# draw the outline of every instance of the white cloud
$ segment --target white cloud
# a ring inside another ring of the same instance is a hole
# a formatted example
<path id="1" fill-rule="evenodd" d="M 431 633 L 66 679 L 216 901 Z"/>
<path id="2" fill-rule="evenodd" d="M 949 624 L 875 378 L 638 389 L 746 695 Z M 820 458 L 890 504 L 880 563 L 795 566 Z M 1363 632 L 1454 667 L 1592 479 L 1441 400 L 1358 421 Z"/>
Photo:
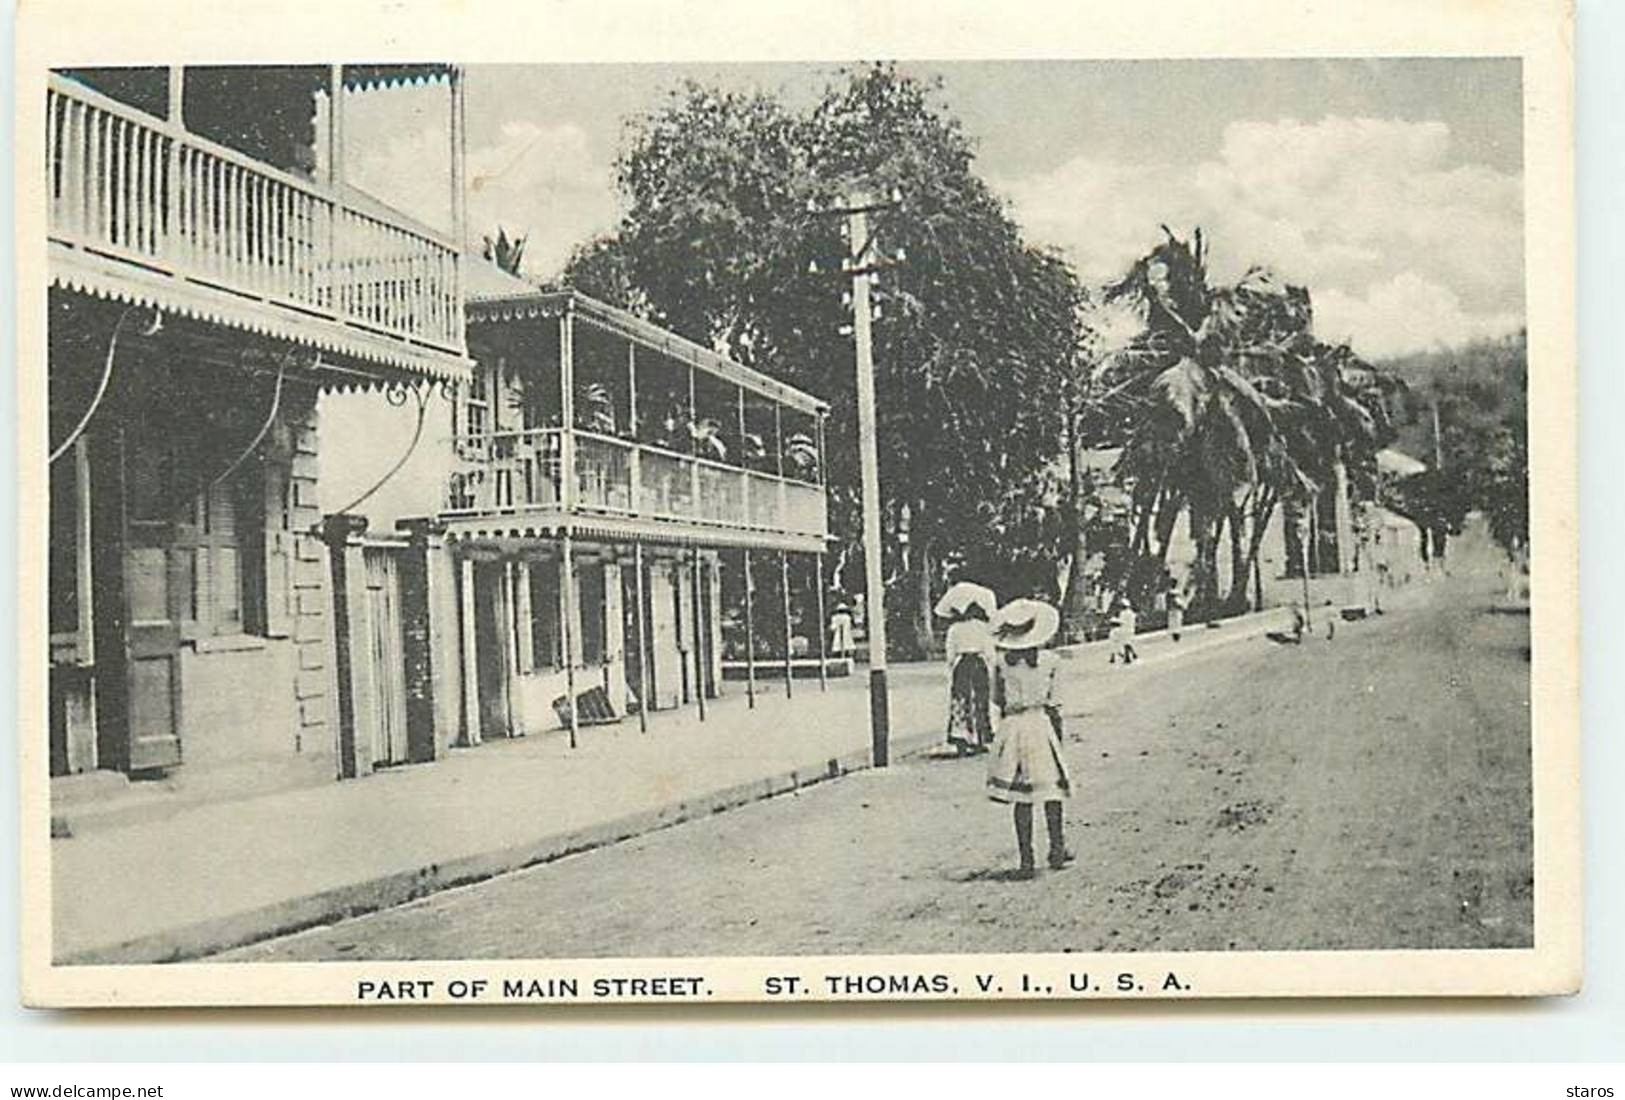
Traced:
<path id="1" fill-rule="evenodd" d="M 572 123 L 543 126 L 516 120 L 503 125 L 498 142 L 468 152 L 470 233 L 476 239 L 501 225 L 511 233 L 528 234 L 525 267 L 530 272 L 548 277 L 561 269 L 575 245 L 613 227 L 618 211 L 611 165 L 595 157 L 584 130 Z"/>
<path id="2" fill-rule="evenodd" d="M 1346 327 L 1357 348 L 1368 357 L 1432 344 L 1453 334 L 1515 326 L 1522 314 L 1522 191 L 1520 177 L 1476 165 L 1451 165 L 1449 128 L 1443 123 L 1330 116 L 1314 123 L 1239 121 L 1226 126 L 1217 156 L 1194 164 L 1134 164 L 1082 155 L 1046 173 L 1002 183 L 1018 217 L 1033 238 L 1063 247 L 1089 282 L 1109 281 L 1159 239 L 1161 222 L 1183 234 L 1199 224 L 1210 237 L 1214 278 L 1233 278 L 1252 263 L 1265 264 L 1287 280 L 1309 286 L 1325 323 Z M 1404 292 L 1421 295 L 1425 318 L 1398 308 Z"/>
<path id="3" fill-rule="evenodd" d="M 500 225 L 511 235 L 528 235 L 524 269 L 533 275 L 551 276 L 560 270 L 574 246 L 613 226 L 618 212 L 611 164 L 596 155 L 583 129 L 570 121 L 545 126 L 526 120 L 511 120 L 502 126 L 495 141 L 467 149 L 468 244 L 474 248 Z M 355 185 L 433 226 L 449 230 L 449 138 L 445 115 L 395 106 L 392 115 L 381 123 L 363 127 L 354 121 L 358 104 L 346 105 L 350 132 L 383 134 L 366 148 L 350 148 L 346 173 Z"/>
<path id="4" fill-rule="evenodd" d="M 1455 346 L 1473 338 L 1498 335 L 1518 327 L 1522 316 L 1514 313 L 1467 313 L 1453 291 L 1409 271 L 1369 287 L 1358 297 L 1333 288 L 1315 296 L 1315 329 L 1317 337 L 1328 342 L 1353 341 L 1357 349 L 1368 358 L 1380 358 L 1420 349 Z"/>

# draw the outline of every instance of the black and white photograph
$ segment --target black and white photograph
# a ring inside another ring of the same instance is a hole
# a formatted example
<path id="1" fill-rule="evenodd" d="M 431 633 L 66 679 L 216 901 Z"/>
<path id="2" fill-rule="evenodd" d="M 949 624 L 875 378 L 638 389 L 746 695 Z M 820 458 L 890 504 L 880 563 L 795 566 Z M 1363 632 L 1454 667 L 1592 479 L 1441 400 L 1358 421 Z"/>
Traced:
<path id="1" fill-rule="evenodd" d="M 1184 997 L 1265 993 L 1562 993 L 1579 983 L 1575 771 L 1573 370 L 1564 165 L 1569 110 L 1544 53 L 1442 47 L 1050 57 L 883 52 L 814 59 L 494 59 L 424 34 L 409 54 L 352 26 L 326 52 L 49 52 L 19 109 L 18 164 L 39 215 L 17 282 L 38 331 L 19 368 L 39 413 L 19 452 L 39 499 L 37 561 L 24 570 L 23 741 L 26 939 L 38 1003 L 360 1003 Z"/>

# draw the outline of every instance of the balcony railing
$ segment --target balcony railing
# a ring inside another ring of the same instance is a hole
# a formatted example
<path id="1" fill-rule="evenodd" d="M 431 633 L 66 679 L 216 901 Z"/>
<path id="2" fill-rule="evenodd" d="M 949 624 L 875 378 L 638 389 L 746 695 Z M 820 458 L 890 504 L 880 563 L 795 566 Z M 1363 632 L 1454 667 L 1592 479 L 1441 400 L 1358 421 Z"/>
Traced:
<path id="1" fill-rule="evenodd" d="M 307 181 L 124 105 L 66 78 L 51 76 L 47 104 L 47 188 L 51 237 L 61 242 L 389 336 L 457 353 L 464 348 L 463 313 L 456 248 L 403 218 L 397 220 Z"/>
<path id="2" fill-rule="evenodd" d="M 459 436 L 453 441 L 459 468 L 452 473 L 446 508 L 447 516 L 490 515 L 542 509 L 568 510 L 723 528 L 822 537 L 827 533 L 827 503 L 822 486 L 787 480 L 594 433 L 552 428 Z M 567 483 L 574 491 L 566 502 L 563 491 Z"/>

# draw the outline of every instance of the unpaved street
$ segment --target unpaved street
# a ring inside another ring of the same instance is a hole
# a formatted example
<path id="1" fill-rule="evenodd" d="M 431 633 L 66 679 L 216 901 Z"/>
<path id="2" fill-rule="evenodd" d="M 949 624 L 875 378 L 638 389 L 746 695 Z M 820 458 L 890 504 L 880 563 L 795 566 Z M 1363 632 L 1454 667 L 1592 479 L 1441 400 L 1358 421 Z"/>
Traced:
<path id="1" fill-rule="evenodd" d="M 1025 882 L 1006 879 L 1014 857 L 1009 811 L 984 798 L 982 761 L 918 759 L 437 896 L 404 907 L 236 951 L 229 958 L 250 960 L 798 954 L 916 952 L 1507 947 L 1529 945 L 1532 930 L 1527 615 L 1494 609 L 1489 593 L 1450 584 L 1431 605 L 1340 626 L 1336 638 L 1285 647 L 1260 638 L 1130 669 L 1071 663 L 1069 749 L 1079 790 L 1067 809 L 1075 866 Z"/>

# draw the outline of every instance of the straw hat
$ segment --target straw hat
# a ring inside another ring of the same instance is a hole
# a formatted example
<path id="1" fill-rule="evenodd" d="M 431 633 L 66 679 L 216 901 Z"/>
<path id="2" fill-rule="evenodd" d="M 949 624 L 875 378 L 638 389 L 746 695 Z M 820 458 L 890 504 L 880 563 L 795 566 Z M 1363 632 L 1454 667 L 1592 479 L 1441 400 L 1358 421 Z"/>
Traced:
<path id="1" fill-rule="evenodd" d="M 996 647 L 1003 650 L 1020 650 L 1040 647 L 1054 637 L 1059 625 L 1059 611 L 1051 605 L 1038 599 L 1023 598 L 1012 601 L 999 609 L 991 624 Z"/>
<path id="2" fill-rule="evenodd" d="M 950 619 L 961 617 L 973 607 L 980 607 L 990 619 L 996 612 L 998 605 L 995 593 L 985 586 L 967 581 L 959 581 L 950 587 L 936 604 L 934 610 L 937 616 Z"/>

